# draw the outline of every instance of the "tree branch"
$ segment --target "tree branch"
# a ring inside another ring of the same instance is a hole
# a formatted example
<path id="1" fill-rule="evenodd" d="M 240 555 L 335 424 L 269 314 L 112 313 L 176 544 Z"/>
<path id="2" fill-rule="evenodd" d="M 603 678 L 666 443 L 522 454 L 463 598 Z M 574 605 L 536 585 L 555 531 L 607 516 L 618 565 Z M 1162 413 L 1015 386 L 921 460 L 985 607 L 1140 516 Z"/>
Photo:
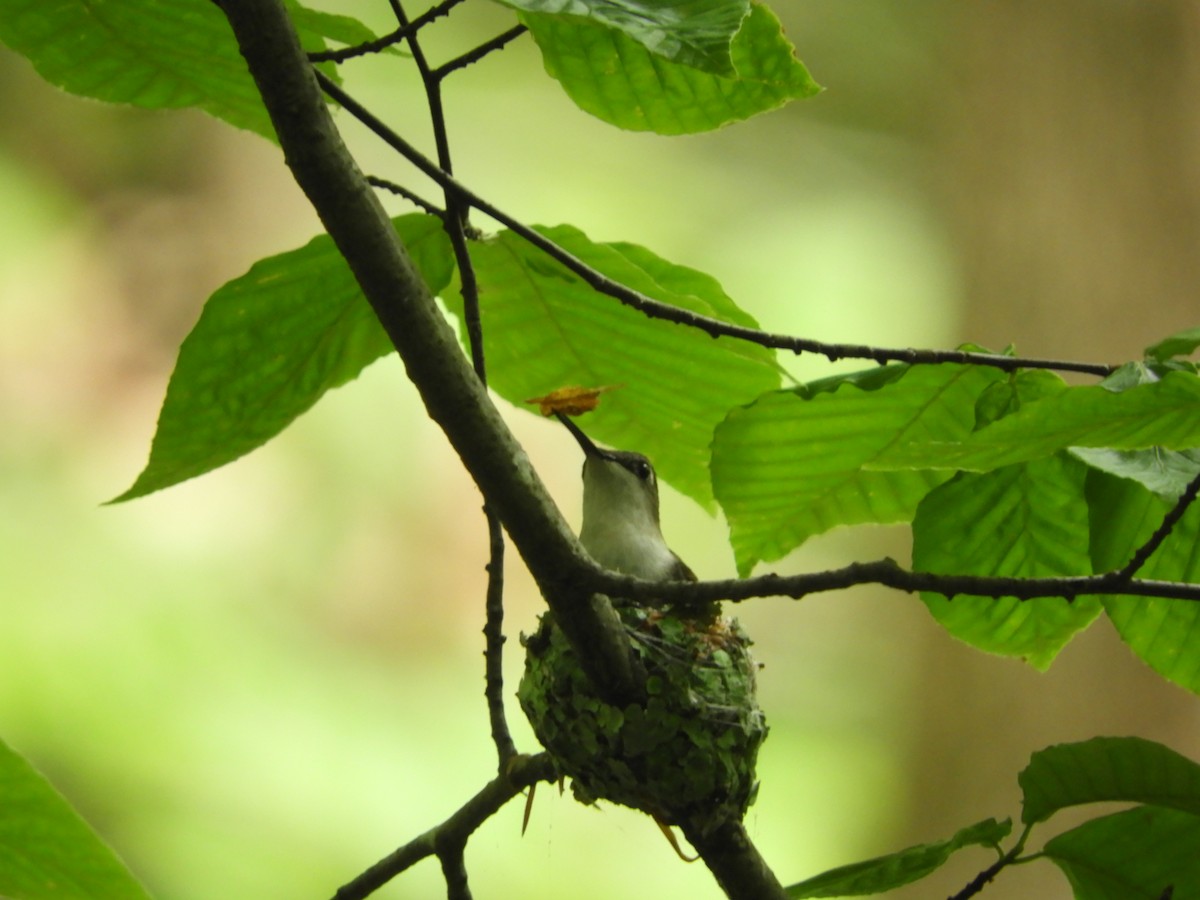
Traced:
<path id="1" fill-rule="evenodd" d="M 499 767 L 502 773 L 517 752 L 507 724 L 504 700 L 503 649 L 506 639 L 503 630 L 504 611 L 503 596 L 503 571 L 505 547 L 504 538 L 498 519 L 485 504 L 484 510 L 487 521 L 490 547 L 487 568 L 488 579 L 485 606 L 485 623 L 483 631 L 485 639 L 485 698 L 488 710 L 492 739 L 497 750 Z"/>
<path id="2" fill-rule="evenodd" d="M 548 754 L 542 753 L 535 756 L 516 756 L 506 773 L 501 773 L 445 821 L 399 848 L 373 865 L 337 891 L 333 900 L 362 900 L 416 863 L 432 855 L 440 856 L 445 870 L 447 858 L 453 863 L 455 854 L 454 847 L 459 847 L 457 855 L 461 863 L 461 849 L 471 834 L 516 795 L 540 781 L 552 781 L 559 777 Z M 466 889 L 466 877 L 464 869 L 452 876 L 461 879 L 461 888 Z"/>
<path id="3" fill-rule="evenodd" d="M 741 822 L 736 820 L 726 820 L 710 827 L 706 823 L 686 822 L 681 825 L 681 830 L 702 858 L 730 900 L 784 900 L 787 896 L 781 884 L 757 850 Z"/>
<path id="4" fill-rule="evenodd" d="M 485 698 L 488 710 L 492 736 L 498 755 L 498 765 L 501 772 L 516 752 L 507 723 L 503 692 L 504 605 L 503 598 L 505 545 L 503 531 L 497 515 L 486 501 L 483 508 L 489 537 L 489 561 L 486 567 L 488 578 L 485 607 Z M 464 321 L 473 368 L 482 385 L 487 386 L 486 362 L 477 281 L 467 245 L 466 225 L 468 209 L 452 191 L 444 190 L 446 214 L 442 219 L 443 228 L 449 238 L 457 266 L 464 312 Z M 446 125 L 441 90 L 441 79 L 432 72 L 416 34 L 410 33 L 408 43 L 425 89 L 438 155 L 439 168 L 449 173 L 452 169 L 448 130 Z M 390 0 L 395 14 L 402 27 L 409 23 L 400 0 Z M 463 869 L 462 886 L 464 894 L 469 896 Z M 447 885 L 453 887 L 450 874 L 459 870 L 451 869 L 447 874 Z"/>
<path id="5" fill-rule="evenodd" d="M 902 362 L 912 364 L 972 364 L 988 366 L 1011 372 L 1021 368 L 1071 371 L 1104 377 L 1112 373 L 1117 367 L 1108 364 L 1042 359 L 963 351 L 927 350 L 870 347 L 866 345 L 828 343 L 740 326 L 669 305 L 632 289 L 610 278 L 473 192 L 449 175 L 322 73 L 317 72 L 316 76 L 324 92 L 434 182 L 457 195 L 467 204 L 494 219 L 561 264 L 595 290 L 651 317 L 698 329 L 712 337 L 731 337 L 769 348 L 786 350 L 796 354 L 811 353 L 824 356 L 831 361 L 847 358 L 869 359 L 881 365 L 887 362 Z"/>
<path id="6" fill-rule="evenodd" d="M 1116 574 L 1123 580 L 1131 579 L 1145 564 L 1166 539 L 1200 492 L 1200 473 L 1188 485 L 1176 504 L 1166 515 L 1160 525 L 1147 541 L 1136 551 L 1128 563 Z"/>
<path id="7" fill-rule="evenodd" d="M 907 592 L 931 592 L 952 598 L 958 594 L 1027 600 L 1045 597 L 1061 597 L 1070 600 L 1086 594 L 1120 594 L 1200 601 L 1200 584 L 1125 578 L 1120 570 L 1097 575 L 1034 578 L 943 574 L 906 570 L 890 558 L 867 562 L 857 562 L 842 568 L 790 576 L 767 574 L 751 578 L 689 582 L 652 582 L 604 570 L 592 564 L 585 576 L 588 589 L 634 601 L 649 601 L 687 606 L 720 601 L 738 602 L 754 598 L 780 596 L 800 599 L 809 595 L 867 584 L 877 584 Z"/>
<path id="8" fill-rule="evenodd" d="M 431 8 L 411 22 L 404 23 L 394 31 L 375 40 L 334 51 L 321 51 L 308 54 L 308 59 L 314 63 L 328 61 L 339 63 L 356 57 L 380 52 L 388 47 L 402 42 L 436 19 L 446 15 L 463 0 L 445 0 Z"/>
<path id="9" fill-rule="evenodd" d="M 1024 848 L 1033 826 L 1030 822 L 1023 829 L 1015 844 L 1009 851 L 1002 853 L 995 862 L 980 872 L 958 892 L 951 896 L 948 900 L 965 900 L 978 894 L 1005 868 L 1020 861 Z"/>
<path id="10" fill-rule="evenodd" d="M 446 215 L 444 210 L 425 200 L 414 192 L 389 180 L 366 174 L 366 181 L 372 186 L 389 192 L 411 203 L 427 213 L 444 220 Z"/>
<path id="11" fill-rule="evenodd" d="M 399 354 L 430 415 L 442 429 L 513 540 L 590 678 L 604 696 L 627 702 L 644 696 L 627 638 L 611 605 L 583 594 L 579 574 L 592 565 L 461 352 L 454 333 L 441 314 L 384 211 L 338 134 L 281 0 L 226 0 L 221 4 L 276 129 L 286 161 L 347 263 Z"/>
<path id="12" fill-rule="evenodd" d="M 489 54 L 504 47 L 510 42 L 525 33 L 528 29 L 523 25 L 518 25 L 485 42 L 477 47 L 445 63 L 433 70 L 432 74 L 439 82 L 453 72 L 459 70 L 479 61 Z"/>

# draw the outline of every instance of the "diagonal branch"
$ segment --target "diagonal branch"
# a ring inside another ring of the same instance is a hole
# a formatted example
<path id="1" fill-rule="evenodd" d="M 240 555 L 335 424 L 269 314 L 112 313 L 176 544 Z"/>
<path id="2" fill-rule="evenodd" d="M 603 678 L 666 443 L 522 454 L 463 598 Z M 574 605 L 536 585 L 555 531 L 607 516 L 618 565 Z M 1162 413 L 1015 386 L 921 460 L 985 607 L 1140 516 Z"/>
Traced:
<path id="1" fill-rule="evenodd" d="M 742 823 L 736 820 L 725 820 L 713 826 L 702 822 L 684 822 L 681 827 L 686 837 L 702 858 L 730 900 L 784 900 L 787 896 L 781 884 L 753 844 Z"/>
<path id="2" fill-rule="evenodd" d="M 454 870 L 447 874 L 448 884 L 453 877 L 465 891 L 466 879 L 461 850 L 472 833 L 516 795 L 540 781 L 554 781 L 558 775 L 547 753 L 515 757 L 507 772 L 496 777 L 445 821 L 397 849 L 370 867 L 337 891 L 333 900 L 362 900 L 413 865 L 430 856 L 437 855 L 442 861 L 444 870 L 448 868 Z"/>
<path id="3" fill-rule="evenodd" d="M 597 689 L 618 701 L 641 698 L 644 688 L 635 668 L 630 646 L 609 601 L 582 595 L 579 574 L 592 565 L 459 348 L 455 335 L 441 314 L 371 187 L 367 184 L 336 129 L 281 0 L 224 0 L 222 6 L 277 132 L 287 164 L 314 207 L 399 354 L 430 415 L 443 431 L 509 534 Z"/>
<path id="4" fill-rule="evenodd" d="M 427 201 L 411 190 L 389 180 L 367 174 L 366 181 L 372 186 L 386 191 L 402 198 L 427 213 L 444 220 L 446 215 L 445 210 L 439 208 L 435 205 Z"/>
<path id="5" fill-rule="evenodd" d="M 308 54 L 309 60 L 315 63 L 329 61 L 339 63 L 357 57 L 380 52 L 389 47 L 402 42 L 436 19 L 446 15 L 463 0 L 444 0 L 410 22 L 404 23 L 397 29 L 372 41 L 334 51 L 319 51 Z"/>
<path id="6" fill-rule="evenodd" d="M 1130 560 L 1116 575 L 1123 580 L 1131 579 L 1144 565 L 1170 534 L 1200 492 L 1200 473 L 1188 485 L 1176 504 L 1166 515 L 1160 525 L 1147 541 L 1136 551 Z"/>
<path id="7" fill-rule="evenodd" d="M 520 236 L 571 271 L 592 288 L 648 316 L 695 328 L 713 337 L 731 337 L 774 349 L 782 349 L 796 354 L 811 353 L 824 356 L 831 361 L 847 358 L 869 359 L 878 363 L 940 364 L 947 363 L 984 365 L 1011 372 L 1023 368 L 1079 372 L 1103 377 L 1112 373 L 1116 367 L 1108 364 L 1042 359 L 963 351 L 927 350 L 873 347 L 865 345 L 828 343 L 741 326 L 671 306 L 632 289 L 604 275 L 535 230 L 521 223 L 460 183 L 319 71 L 315 73 L 323 91 L 370 130 L 433 181 Z"/>
<path id="8" fill-rule="evenodd" d="M 439 81 L 455 71 L 460 70 L 479 61 L 489 54 L 504 47 L 513 40 L 527 32 L 526 26 L 518 25 L 485 42 L 477 47 L 445 63 L 433 70 L 432 75 Z"/>

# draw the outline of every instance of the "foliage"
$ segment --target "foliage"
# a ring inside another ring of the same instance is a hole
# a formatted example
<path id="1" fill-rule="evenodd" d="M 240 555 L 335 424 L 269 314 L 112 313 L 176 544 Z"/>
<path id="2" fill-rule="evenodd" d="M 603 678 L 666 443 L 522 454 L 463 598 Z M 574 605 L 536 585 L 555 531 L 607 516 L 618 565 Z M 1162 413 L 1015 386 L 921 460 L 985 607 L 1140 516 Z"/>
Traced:
<path id="1" fill-rule="evenodd" d="M 598 439 L 647 452 L 665 479 L 702 505 L 725 513 L 740 575 L 785 556 L 810 537 L 843 525 L 912 522 L 914 574 L 932 576 L 921 599 L 947 631 L 976 647 L 1046 668 L 1073 636 L 1104 613 L 1133 651 L 1167 679 L 1200 693 L 1199 591 L 1200 513 L 1193 505 L 1200 469 L 1200 378 L 1188 357 L 1200 344 L 1200 329 L 1166 337 L 1095 385 L 1069 386 L 1046 365 L 971 349 L 916 359 L 907 350 L 817 348 L 831 357 L 853 355 L 876 361 L 874 368 L 783 388 L 773 349 L 792 345 L 764 332 L 710 277 L 629 243 L 596 243 L 569 225 L 474 235 L 466 256 L 455 249 L 453 223 L 467 200 L 445 184 L 447 208 L 398 217 L 392 223 L 432 293 L 443 295 L 470 346 L 478 325 L 496 393 L 515 404 L 565 385 L 622 384 L 588 423 Z M 266 259 L 215 292 L 179 353 L 147 467 L 120 500 L 131 499 L 210 471 L 264 444 L 334 387 L 345 384 L 392 347 L 331 239 L 323 234 L 297 250 Z M 736 0 L 641 4 L 608 0 L 509 3 L 540 49 L 547 71 L 581 109 L 625 129 L 677 134 L 716 128 L 819 91 L 767 6 Z M 0 40 L 27 57 L 47 81 L 87 97 L 157 109 L 195 107 L 272 140 L 275 132 L 219 8 L 207 0 L 1 1 Z M 1021 775 L 1024 832 L 988 871 L 1022 860 L 1031 829 L 1065 807 L 1114 800 L 1138 805 L 1079 825 L 1047 842 L 1040 855 L 1061 868 L 1078 897 L 1155 897 L 1200 891 L 1194 845 L 1200 832 L 1200 767 L 1166 748 L 1135 738 L 1099 738 L 1040 751 Z M 40 779 L 5 749 L 1 890 L 20 897 L 143 896 L 143 891 Z M 795 898 L 880 892 L 923 877 L 965 847 L 1001 844 L 1009 825 L 988 819 L 944 840 L 824 873 L 788 889 Z M 330 42 L 386 44 L 355 20 L 288 4 L 306 50 L 321 54 Z M 694 803 L 722 794 L 739 816 L 749 799 L 760 730 L 744 729 L 749 767 Z M 556 752 L 584 790 L 645 808 L 656 804 L 604 786 L 561 748 Z M 532 672 L 522 702 L 544 726 L 558 683 Z M 938 588 L 938 576 L 975 576 L 986 591 L 964 595 Z M 638 743 L 626 730 L 636 706 L 617 712 L 619 741 Z M 1031 600 L 1018 587 L 1037 579 L 1058 580 Z"/>
<path id="2" fill-rule="evenodd" d="M 71 807 L 28 763 L 6 745 L 0 744 L 0 895 L 16 898 L 49 898 L 67 900 L 98 898 L 109 900 L 146 900 L 148 895 L 107 846 L 100 841 Z"/>

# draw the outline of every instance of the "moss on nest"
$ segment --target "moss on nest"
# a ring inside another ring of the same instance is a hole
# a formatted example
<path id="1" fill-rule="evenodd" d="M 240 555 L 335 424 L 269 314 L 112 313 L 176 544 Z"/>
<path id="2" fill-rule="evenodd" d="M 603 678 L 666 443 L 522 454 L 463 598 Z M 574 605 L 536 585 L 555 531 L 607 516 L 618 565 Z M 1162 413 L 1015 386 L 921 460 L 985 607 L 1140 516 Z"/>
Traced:
<path id="1" fill-rule="evenodd" d="M 633 606 L 620 610 L 634 648 L 647 672 L 647 703 L 616 707 L 596 697 L 568 642 L 546 613 L 534 635 L 524 641 L 527 650 L 525 671 L 517 696 L 539 740 L 571 781 L 576 798 L 587 804 L 601 798 L 644 811 L 671 825 L 696 816 L 740 819 L 756 793 L 755 763 L 768 729 L 755 697 L 755 664 L 748 652 L 749 640 L 735 621 L 718 618 L 703 623 Z"/>

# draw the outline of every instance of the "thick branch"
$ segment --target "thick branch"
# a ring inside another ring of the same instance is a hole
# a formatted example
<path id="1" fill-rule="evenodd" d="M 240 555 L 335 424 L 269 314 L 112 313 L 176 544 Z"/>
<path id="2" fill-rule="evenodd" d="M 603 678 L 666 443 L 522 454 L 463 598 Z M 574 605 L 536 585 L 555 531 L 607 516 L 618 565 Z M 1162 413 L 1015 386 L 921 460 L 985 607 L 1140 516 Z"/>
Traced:
<path id="1" fill-rule="evenodd" d="M 632 667 L 630 647 L 614 616 L 603 616 L 580 590 L 578 574 L 591 565 L 553 503 L 518 442 L 509 431 L 460 350 L 455 335 L 439 311 L 383 209 L 338 134 L 281 0 L 226 0 L 222 5 L 275 128 L 289 168 L 316 210 L 397 350 L 431 417 L 439 424 L 517 546 L 569 640 L 598 689 L 615 699 L 635 699 L 643 694 Z"/>
<path id="2" fill-rule="evenodd" d="M 709 829 L 700 823 L 685 823 L 680 827 L 689 841 L 703 859 L 730 900 L 784 900 L 787 896 L 782 886 L 752 842 L 741 821 L 727 820 Z"/>

